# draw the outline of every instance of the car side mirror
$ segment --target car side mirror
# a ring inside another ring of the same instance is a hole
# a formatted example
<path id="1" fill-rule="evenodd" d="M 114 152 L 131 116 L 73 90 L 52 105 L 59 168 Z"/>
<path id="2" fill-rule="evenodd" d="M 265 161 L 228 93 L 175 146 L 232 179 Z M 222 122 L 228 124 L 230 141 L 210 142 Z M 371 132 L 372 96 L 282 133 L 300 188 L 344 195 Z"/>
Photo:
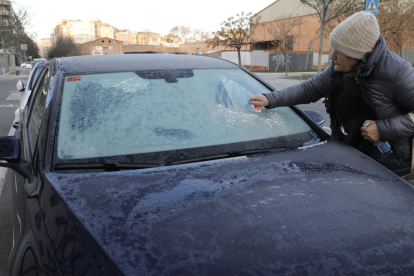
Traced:
<path id="1" fill-rule="evenodd" d="M 318 112 L 313 110 L 303 110 L 303 112 L 315 122 L 319 125 L 322 126 L 324 124 L 325 120 L 323 116 Z"/>
<path id="2" fill-rule="evenodd" d="M 14 136 L 6 136 L 4 137 L 0 137 L 0 160 L 3 160 L 8 162 L 9 163 L 19 163 L 20 161 L 20 143 L 18 138 Z"/>
<path id="3" fill-rule="evenodd" d="M 23 91 L 25 90 L 25 86 L 21 80 L 17 82 L 16 87 L 17 91 Z"/>
<path id="4" fill-rule="evenodd" d="M 20 142 L 18 137 L 14 136 L 5 136 L 0 138 L 0 160 L 7 162 L 0 162 L 0 167 L 11 168 L 24 177 L 30 180 L 32 179 L 33 175 L 31 172 L 30 164 L 25 160 L 21 160 Z"/>

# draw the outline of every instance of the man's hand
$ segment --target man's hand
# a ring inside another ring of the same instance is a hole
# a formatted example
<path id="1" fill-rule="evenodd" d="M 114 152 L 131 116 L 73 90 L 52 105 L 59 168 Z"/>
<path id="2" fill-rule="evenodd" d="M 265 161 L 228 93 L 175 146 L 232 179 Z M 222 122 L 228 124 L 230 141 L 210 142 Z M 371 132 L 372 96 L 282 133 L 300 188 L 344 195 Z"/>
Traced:
<path id="1" fill-rule="evenodd" d="M 381 134 L 376 124 L 376 121 L 368 120 L 367 119 L 364 123 L 365 125 L 367 121 L 369 124 L 369 126 L 365 127 L 366 126 L 362 126 L 360 129 L 362 133 L 361 133 L 364 138 L 365 139 L 371 142 L 375 142 L 381 139 Z"/>
<path id="2" fill-rule="evenodd" d="M 265 107 L 269 105 L 269 101 L 266 96 L 265 96 L 261 94 L 257 94 L 250 97 L 251 104 L 260 106 L 264 106 Z"/>

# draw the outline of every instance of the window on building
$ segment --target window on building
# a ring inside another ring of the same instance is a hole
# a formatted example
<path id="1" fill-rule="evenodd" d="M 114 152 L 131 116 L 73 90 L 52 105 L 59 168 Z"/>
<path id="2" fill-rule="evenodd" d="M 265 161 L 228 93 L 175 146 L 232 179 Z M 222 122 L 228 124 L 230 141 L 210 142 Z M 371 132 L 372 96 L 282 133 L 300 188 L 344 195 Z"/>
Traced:
<path id="1" fill-rule="evenodd" d="M 102 46 L 98 45 L 92 45 L 92 51 L 102 51 Z"/>
<path id="2" fill-rule="evenodd" d="M 112 45 L 108 47 L 109 51 L 113 51 L 113 46 Z"/>

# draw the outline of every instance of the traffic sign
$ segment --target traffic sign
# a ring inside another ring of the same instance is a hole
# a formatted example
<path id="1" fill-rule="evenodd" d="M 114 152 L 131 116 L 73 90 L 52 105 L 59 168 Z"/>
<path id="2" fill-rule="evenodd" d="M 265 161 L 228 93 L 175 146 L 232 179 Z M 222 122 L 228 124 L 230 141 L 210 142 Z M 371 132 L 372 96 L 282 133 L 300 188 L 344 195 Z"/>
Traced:
<path id="1" fill-rule="evenodd" d="M 366 6 L 365 11 L 375 14 L 378 14 L 378 10 L 379 0 L 366 0 Z"/>
<path id="2" fill-rule="evenodd" d="M 21 50 L 27 50 L 27 44 L 21 44 Z"/>

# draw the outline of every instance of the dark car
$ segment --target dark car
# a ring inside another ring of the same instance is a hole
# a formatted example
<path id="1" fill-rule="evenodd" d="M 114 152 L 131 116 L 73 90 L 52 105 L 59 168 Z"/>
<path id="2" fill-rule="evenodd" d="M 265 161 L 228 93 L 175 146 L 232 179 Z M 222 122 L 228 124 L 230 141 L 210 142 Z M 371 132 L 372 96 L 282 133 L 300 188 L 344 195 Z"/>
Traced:
<path id="1" fill-rule="evenodd" d="M 246 108 L 249 96 L 275 90 L 255 75 L 235 64 L 221 59 L 203 56 L 157 55 L 107 55 L 54 59 L 44 67 L 23 114 L 24 121 L 15 137 L 0 137 L 0 166 L 11 168 L 13 175 L 14 238 L 10 261 L 10 275 L 368 275 L 414 274 L 414 191 L 410 184 L 360 152 L 333 139 L 317 124 L 295 106 L 255 112 Z"/>

